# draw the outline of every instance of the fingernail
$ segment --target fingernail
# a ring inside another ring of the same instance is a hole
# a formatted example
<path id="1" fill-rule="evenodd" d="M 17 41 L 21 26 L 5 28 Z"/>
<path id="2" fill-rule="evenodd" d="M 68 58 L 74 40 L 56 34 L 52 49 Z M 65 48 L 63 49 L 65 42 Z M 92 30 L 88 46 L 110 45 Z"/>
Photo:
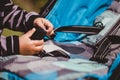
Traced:
<path id="1" fill-rule="evenodd" d="M 35 31 L 36 29 L 35 28 L 31 29 Z"/>

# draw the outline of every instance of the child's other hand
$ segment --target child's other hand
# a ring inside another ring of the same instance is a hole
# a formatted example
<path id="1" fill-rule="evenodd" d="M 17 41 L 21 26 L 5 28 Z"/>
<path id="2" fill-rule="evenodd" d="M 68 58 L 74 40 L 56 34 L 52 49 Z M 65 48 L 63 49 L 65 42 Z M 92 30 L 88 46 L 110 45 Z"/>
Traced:
<path id="1" fill-rule="evenodd" d="M 34 24 L 38 26 L 43 28 L 47 33 L 48 36 L 52 35 L 53 33 L 54 35 L 53 26 L 50 21 L 49 21 L 44 18 L 37 18 L 34 20 Z"/>
<path id="2" fill-rule="evenodd" d="M 35 31 L 35 28 L 33 28 L 33 29 L 29 31 L 23 35 L 19 37 L 19 40 L 20 52 L 21 55 L 31 55 L 36 54 L 43 50 L 44 42 L 44 40 L 31 40 L 30 38 Z"/>

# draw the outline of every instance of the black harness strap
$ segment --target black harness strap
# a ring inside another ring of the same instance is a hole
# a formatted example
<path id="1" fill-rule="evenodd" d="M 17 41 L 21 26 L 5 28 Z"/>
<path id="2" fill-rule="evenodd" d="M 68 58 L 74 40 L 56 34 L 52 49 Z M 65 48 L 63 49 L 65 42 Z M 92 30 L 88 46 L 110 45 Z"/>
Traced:
<path id="1" fill-rule="evenodd" d="M 113 35 L 109 35 L 105 37 L 101 40 L 100 44 L 96 46 L 97 45 L 93 46 L 95 45 L 92 46 L 95 47 L 94 50 L 93 56 L 90 58 L 90 60 L 99 62 L 100 63 L 106 63 L 108 60 L 106 57 L 109 52 L 110 52 L 110 48 L 111 44 L 120 44 L 120 36 Z M 56 29 L 55 28 L 55 32 L 69 32 L 78 33 L 82 33 L 92 35 L 98 34 L 103 28 L 101 27 L 95 27 L 81 26 L 63 26 L 65 27 L 60 27 Z"/>
<path id="2" fill-rule="evenodd" d="M 103 41 L 104 42 L 100 42 L 102 43 L 97 47 L 96 47 L 93 55 L 90 59 L 90 60 L 99 62 L 100 63 L 105 63 L 109 60 L 107 59 L 106 58 L 107 54 L 109 53 L 111 44 L 120 44 L 120 36 L 110 36 L 106 37 Z"/>
<path id="3" fill-rule="evenodd" d="M 79 33 L 88 34 L 95 35 L 93 34 L 97 34 L 104 28 L 97 27 L 93 27 L 89 26 L 91 27 L 87 26 L 62 26 L 64 27 L 60 27 L 54 30 L 56 32 L 66 32 Z"/>
<path id="4" fill-rule="evenodd" d="M 109 40 L 113 43 L 111 44 L 120 44 L 120 36 L 116 36 L 118 35 L 114 36 L 109 36 Z"/>

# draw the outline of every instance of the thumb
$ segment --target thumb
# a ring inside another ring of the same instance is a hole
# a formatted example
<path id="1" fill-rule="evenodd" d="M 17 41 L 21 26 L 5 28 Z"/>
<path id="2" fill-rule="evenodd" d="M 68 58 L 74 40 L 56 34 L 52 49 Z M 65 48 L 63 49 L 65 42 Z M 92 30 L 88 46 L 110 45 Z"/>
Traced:
<path id="1" fill-rule="evenodd" d="M 25 34 L 25 35 L 29 37 L 33 36 L 31 35 L 37 30 L 34 28 L 30 30 Z"/>

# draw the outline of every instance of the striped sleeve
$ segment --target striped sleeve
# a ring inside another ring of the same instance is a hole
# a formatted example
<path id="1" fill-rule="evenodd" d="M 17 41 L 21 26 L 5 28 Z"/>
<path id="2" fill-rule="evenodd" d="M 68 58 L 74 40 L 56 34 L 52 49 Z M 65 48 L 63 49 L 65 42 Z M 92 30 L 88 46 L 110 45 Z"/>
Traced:
<path id="1" fill-rule="evenodd" d="M 7 56 L 12 55 L 19 54 L 19 42 L 18 38 L 19 40 L 18 36 L 11 36 L 7 37 L 1 36 L 1 54 L 0 55 L 3 56 Z"/>
<path id="2" fill-rule="evenodd" d="M 33 27 L 33 20 L 38 17 L 39 17 L 38 13 L 32 12 L 28 12 L 22 9 L 18 6 L 13 4 L 14 3 L 10 0 L 0 0 L 0 35 L 2 32 L 3 28 L 7 28 L 18 31 L 26 32 Z M 10 55 L 19 54 L 19 37 L 17 36 L 11 36 L 7 37 L 3 36 L 0 36 L 0 56 L 5 56 Z"/>
<path id="3" fill-rule="evenodd" d="M 13 4 L 13 2 L 9 0 L 0 0 L 2 1 L 6 1 L 6 3 L 4 3 L 2 7 L 4 8 L 2 8 L 3 10 L 2 12 L 3 14 L 4 15 L 3 18 L 2 22 L 3 20 L 2 24 L 3 26 L 13 30 L 22 31 L 24 32 L 27 31 L 32 28 L 33 24 L 33 20 L 37 17 L 39 17 L 38 13 L 32 12 L 28 12 L 22 9 L 18 6 Z"/>

